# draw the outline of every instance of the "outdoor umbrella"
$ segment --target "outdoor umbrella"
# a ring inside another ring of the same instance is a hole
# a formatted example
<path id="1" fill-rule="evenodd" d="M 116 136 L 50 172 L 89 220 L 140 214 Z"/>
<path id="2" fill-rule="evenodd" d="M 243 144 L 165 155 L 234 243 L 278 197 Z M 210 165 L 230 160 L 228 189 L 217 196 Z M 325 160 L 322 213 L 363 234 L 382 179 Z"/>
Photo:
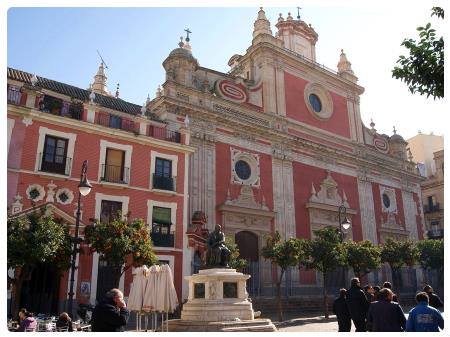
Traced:
<path id="1" fill-rule="evenodd" d="M 133 273 L 133 283 L 132 283 L 129 295 L 128 300 L 127 306 L 130 311 L 141 311 L 143 306 L 143 300 L 147 283 L 147 279 L 148 269 L 145 265 L 141 267 L 134 268 Z"/>
<path id="2" fill-rule="evenodd" d="M 177 295 L 173 281 L 172 271 L 171 270 L 170 265 L 166 264 L 161 267 L 161 275 L 163 276 L 161 280 L 161 284 L 163 287 L 164 297 L 163 312 L 171 313 L 175 311 L 178 305 L 178 300 Z"/>
<path id="3" fill-rule="evenodd" d="M 157 288 L 157 284 L 159 277 L 159 271 L 160 267 L 157 265 L 152 265 L 149 269 L 147 280 L 147 284 L 145 290 L 143 301 L 143 310 L 148 312 L 149 311 L 155 311 L 156 306 Z"/>

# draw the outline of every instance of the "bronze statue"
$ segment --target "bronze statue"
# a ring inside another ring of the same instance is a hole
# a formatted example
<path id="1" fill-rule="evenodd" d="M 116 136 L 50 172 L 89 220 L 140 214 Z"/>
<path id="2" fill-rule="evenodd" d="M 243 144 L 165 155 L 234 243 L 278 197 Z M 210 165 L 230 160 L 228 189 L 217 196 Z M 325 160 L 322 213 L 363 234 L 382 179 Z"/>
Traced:
<path id="1" fill-rule="evenodd" d="M 212 268 L 216 267 L 221 268 L 229 268 L 228 264 L 230 257 L 230 250 L 226 247 L 225 242 L 225 235 L 221 230 L 221 226 L 217 224 L 214 231 L 209 235 L 208 240 L 208 248 L 206 254 L 206 268 Z"/>

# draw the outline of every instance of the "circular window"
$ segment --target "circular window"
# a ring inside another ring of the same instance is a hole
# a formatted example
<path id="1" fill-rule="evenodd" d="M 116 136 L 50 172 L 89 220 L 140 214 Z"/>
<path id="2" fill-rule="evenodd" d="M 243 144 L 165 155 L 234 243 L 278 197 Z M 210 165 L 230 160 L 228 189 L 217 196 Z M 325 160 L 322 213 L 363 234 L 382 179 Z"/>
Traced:
<path id="1" fill-rule="evenodd" d="M 318 113 L 321 112 L 322 108 L 322 106 L 321 102 L 319 98 L 316 94 L 310 94 L 309 97 L 309 101 L 314 111 Z"/>
<path id="2" fill-rule="evenodd" d="M 237 175 L 240 179 L 245 180 L 249 179 L 251 175 L 251 170 L 250 166 L 246 161 L 242 160 L 238 160 L 235 165 L 235 171 Z"/>
<path id="3" fill-rule="evenodd" d="M 391 203 L 390 200 L 389 196 L 385 193 L 383 193 L 382 197 L 384 206 L 388 209 L 389 208 Z"/>

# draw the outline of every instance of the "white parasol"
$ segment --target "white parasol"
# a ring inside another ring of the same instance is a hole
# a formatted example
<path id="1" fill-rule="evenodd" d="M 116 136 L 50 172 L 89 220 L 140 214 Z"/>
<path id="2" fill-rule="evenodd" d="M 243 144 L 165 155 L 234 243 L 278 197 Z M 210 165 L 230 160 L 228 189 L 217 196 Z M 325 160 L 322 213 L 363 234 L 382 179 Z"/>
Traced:
<path id="1" fill-rule="evenodd" d="M 144 294 L 146 289 L 148 268 L 145 265 L 137 268 L 133 268 L 133 283 L 132 283 L 128 299 L 127 308 L 131 311 L 140 311 L 142 310 Z"/>
<path id="2" fill-rule="evenodd" d="M 178 300 L 177 295 L 173 281 L 172 271 L 171 270 L 170 265 L 166 264 L 161 267 L 162 272 L 161 273 L 162 277 L 161 281 L 161 285 L 163 286 L 162 292 L 164 293 L 164 299 L 163 308 L 162 312 L 171 313 L 175 311 L 178 305 Z"/>
<path id="3" fill-rule="evenodd" d="M 152 265 L 149 269 L 147 280 L 147 283 L 144 295 L 143 301 L 143 305 L 142 310 L 147 312 L 156 310 L 157 287 L 159 276 L 159 271 L 160 267 L 157 265 Z"/>

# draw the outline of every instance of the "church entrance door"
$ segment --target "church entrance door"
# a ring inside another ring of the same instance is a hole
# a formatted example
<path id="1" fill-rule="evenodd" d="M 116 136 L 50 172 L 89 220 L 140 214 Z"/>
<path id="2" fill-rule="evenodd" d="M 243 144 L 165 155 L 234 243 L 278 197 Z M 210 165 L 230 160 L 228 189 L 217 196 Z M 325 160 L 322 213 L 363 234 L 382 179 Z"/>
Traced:
<path id="1" fill-rule="evenodd" d="M 235 234 L 235 241 L 240 253 L 240 257 L 247 260 L 247 267 L 243 271 L 244 274 L 248 274 L 251 276 L 249 280 L 247 280 L 247 290 L 250 296 L 260 296 L 260 283 L 259 260 L 259 253 L 258 236 L 250 231 L 241 231 Z"/>

